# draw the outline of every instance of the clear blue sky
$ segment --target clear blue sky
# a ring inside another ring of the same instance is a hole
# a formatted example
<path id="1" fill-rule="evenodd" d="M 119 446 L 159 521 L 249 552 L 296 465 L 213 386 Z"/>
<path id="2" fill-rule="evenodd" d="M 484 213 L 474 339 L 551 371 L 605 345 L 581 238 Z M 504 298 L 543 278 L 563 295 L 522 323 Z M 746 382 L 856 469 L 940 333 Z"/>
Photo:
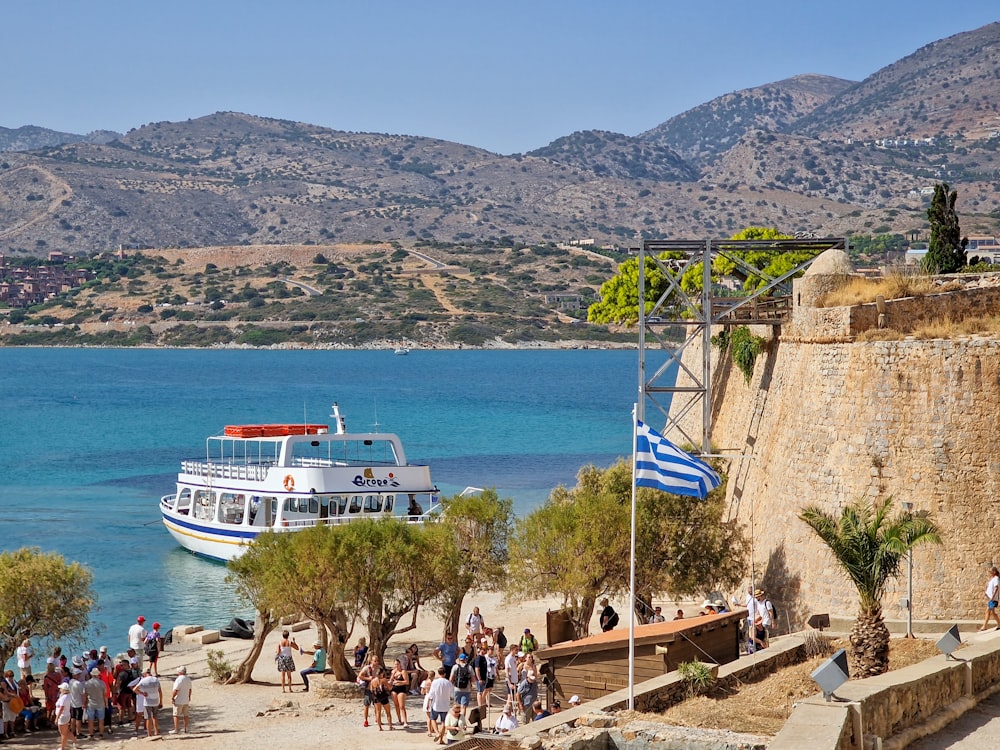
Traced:
<path id="1" fill-rule="evenodd" d="M 123 132 L 150 122 L 192 118 L 224 110 L 302 121 L 342 130 L 400 133 L 452 140 L 502 153 L 526 152 L 578 130 L 601 129 L 635 135 L 720 94 L 804 73 L 821 73 L 858 81 L 928 43 L 1000 19 L 996 0 L 945 2 L 938 0 L 713 0 L 545 0 L 486 2 L 467 0 L 0 0 L 0 125 L 11 128 L 31 124 L 79 134 L 102 128 Z"/>

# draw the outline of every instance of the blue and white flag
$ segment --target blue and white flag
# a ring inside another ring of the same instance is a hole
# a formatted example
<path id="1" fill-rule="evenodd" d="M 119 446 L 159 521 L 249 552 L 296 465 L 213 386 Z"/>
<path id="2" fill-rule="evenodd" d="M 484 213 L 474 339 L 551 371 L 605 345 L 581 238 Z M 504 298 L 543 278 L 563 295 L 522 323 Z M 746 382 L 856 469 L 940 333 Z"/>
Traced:
<path id="1" fill-rule="evenodd" d="M 721 478 L 707 463 L 683 451 L 640 420 L 636 420 L 636 439 L 635 468 L 636 486 L 650 487 L 674 494 L 705 498 L 710 491 L 721 484 Z"/>

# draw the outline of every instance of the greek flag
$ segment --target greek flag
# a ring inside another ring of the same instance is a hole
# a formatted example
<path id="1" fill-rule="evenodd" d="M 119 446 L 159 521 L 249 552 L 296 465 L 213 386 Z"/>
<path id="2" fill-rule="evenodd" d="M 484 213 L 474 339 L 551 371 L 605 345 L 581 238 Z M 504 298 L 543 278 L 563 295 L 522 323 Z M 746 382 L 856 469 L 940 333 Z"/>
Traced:
<path id="1" fill-rule="evenodd" d="M 640 420 L 636 420 L 636 442 L 635 465 L 636 486 L 650 487 L 674 494 L 698 497 L 704 499 L 710 491 L 720 485 L 722 479 L 707 463 L 686 453 Z"/>

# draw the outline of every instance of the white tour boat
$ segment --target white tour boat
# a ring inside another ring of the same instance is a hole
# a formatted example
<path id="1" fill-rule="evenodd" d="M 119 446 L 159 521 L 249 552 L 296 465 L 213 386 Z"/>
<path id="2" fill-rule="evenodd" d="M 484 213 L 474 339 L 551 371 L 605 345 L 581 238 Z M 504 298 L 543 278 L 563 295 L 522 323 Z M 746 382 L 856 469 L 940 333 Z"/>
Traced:
<path id="1" fill-rule="evenodd" d="M 400 439 L 392 433 L 348 433 L 336 402 L 333 406 L 334 433 L 324 424 L 229 425 L 222 435 L 207 438 L 206 457 L 182 461 L 175 493 L 162 497 L 160 505 L 164 526 L 182 547 L 196 554 L 224 561 L 240 556 L 257 535 L 267 530 L 287 532 L 322 524 L 338 524 L 364 518 L 375 519 L 395 514 L 414 522 L 422 522 L 439 502 L 438 491 L 431 481 L 429 466 L 408 464 Z"/>

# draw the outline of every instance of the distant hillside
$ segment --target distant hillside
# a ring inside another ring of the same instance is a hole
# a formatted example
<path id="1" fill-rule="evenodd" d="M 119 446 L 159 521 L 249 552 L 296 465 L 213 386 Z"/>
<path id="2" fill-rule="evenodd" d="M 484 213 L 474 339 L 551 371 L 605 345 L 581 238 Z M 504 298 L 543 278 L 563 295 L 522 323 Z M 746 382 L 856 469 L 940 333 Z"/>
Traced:
<path id="1" fill-rule="evenodd" d="M 555 244 L 584 240 L 611 247 L 633 246 L 637 238 L 722 237 L 749 225 L 772 225 L 791 233 L 830 234 L 925 231 L 929 190 L 940 180 L 957 189 L 963 231 L 1000 234 L 1000 55 L 1000 22 L 926 46 L 856 84 L 827 76 L 804 75 L 719 97 L 634 137 L 602 131 L 576 131 L 526 155 L 502 156 L 473 146 L 414 136 L 348 132 L 227 111 L 182 122 L 149 124 L 117 138 L 94 138 L 0 154 L 0 252 L 41 255 L 54 250 L 77 253 L 127 246 L 151 248 L 377 242 L 413 243 Z M 52 130 L 17 130 L 21 145 Z"/>
<path id="2" fill-rule="evenodd" d="M 724 95 L 676 116 L 639 136 L 643 142 L 665 145 L 700 168 L 712 163 L 721 154 L 736 145 L 745 134 L 753 130 L 781 131 L 788 128 L 832 97 L 855 85 L 851 81 L 820 75 L 800 75 L 781 81 Z"/>
<path id="3" fill-rule="evenodd" d="M 826 139 L 865 139 L 962 135 L 967 140 L 987 138 L 1000 130 L 1000 54 L 1000 21 L 934 42 L 871 75 L 859 84 L 838 94 L 797 123 L 794 132 Z"/>
<path id="4" fill-rule="evenodd" d="M 620 134 L 604 131 L 580 131 L 571 135 L 560 138 L 543 148 L 532 151 L 529 155 L 547 158 L 564 164 L 576 166 L 592 171 L 595 175 L 664 181 L 689 181 L 698 179 L 698 171 L 667 146 L 656 143 L 649 143 Z"/>
<path id="5" fill-rule="evenodd" d="M 80 135 L 60 132 L 36 126 L 25 126 L 14 129 L 0 127 L 0 152 L 11 151 L 27 151 L 56 146 L 68 143 L 107 143 L 121 136 L 121 134 L 107 130 L 94 131 L 86 135 Z"/>

